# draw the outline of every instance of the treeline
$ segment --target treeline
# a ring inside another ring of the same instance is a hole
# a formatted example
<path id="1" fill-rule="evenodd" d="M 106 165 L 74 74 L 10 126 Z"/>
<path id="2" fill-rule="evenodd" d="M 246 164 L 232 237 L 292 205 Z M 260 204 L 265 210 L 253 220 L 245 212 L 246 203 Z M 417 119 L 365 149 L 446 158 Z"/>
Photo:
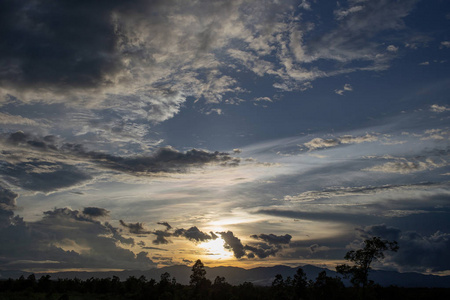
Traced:
<path id="1" fill-rule="evenodd" d="M 192 269 L 192 274 L 188 285 L 179 284 L 169 273 L 164 273 L 158 281 L 153 279 L 147 280 L 144 276 L 138 277 L 131 276 L 123 282 L 116 275 L 111 278 L 91 278 L 86 280 L 74 279 L 64 279 L 52 280 L 50 275 L 41 276 L 38 280 L 33 274 L 25 278 L 11 279 L 0 281 L 0 299 L 53 299 L 58 300 L 81 299 L 172 299 L 212 299 L 216 300 L 227 299 L 243 299 L 247 300 L 256 299 L 309 299 L 313 300 L 318 299 L 405 299 L 450 299 L 450 289 L 428 289 L 388 287 L 382 287 L 372 283 L 363 289 L 358 287 L 345 287 L 340 278 L 327 276 L 325 271 L 321 272 L 315 280 L 308 280 L 302 269 L 298 268 L 293 278 L 289 277 L 285 278 L 281 275 L 276 275 L 271 286 L 260 286 L 247 282 L 237 285 L 230 285 L 224 277 L 216 277 L 213 282 L 207 279 L 203 264 L 198 260 Z"/>

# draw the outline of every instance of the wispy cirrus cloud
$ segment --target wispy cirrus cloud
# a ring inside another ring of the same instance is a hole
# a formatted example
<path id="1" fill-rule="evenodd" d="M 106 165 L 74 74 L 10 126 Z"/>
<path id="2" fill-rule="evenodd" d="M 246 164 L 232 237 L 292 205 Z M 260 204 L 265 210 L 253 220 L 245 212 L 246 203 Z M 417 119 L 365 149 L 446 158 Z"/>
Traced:
<path id="1" fill-rule="evenodd" d="M 363 169 L 365 171 L 375 172 L 407 174 L 411 173 L 432 170 L 437 168 L 441 168 L 449 165 L 448 161 L 441 159 L 437 161 L 430 158 L 423 160 L 419 160 L 409 161 L 406 159 L 397 159 L 393 161 L 367 168 Z"/>

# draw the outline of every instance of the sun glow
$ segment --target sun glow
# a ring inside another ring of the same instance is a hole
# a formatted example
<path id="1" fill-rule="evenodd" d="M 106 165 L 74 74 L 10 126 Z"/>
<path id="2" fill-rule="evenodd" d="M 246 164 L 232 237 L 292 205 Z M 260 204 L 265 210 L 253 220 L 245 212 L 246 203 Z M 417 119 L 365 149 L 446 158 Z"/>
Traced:
<path id="1" fill-rule="evenodd" d="M 233 253 L 225 248 L 224 245 L 225 241 L 221 238 L 219 237 L 214 240 L 211 240 L 207 242 L 201 243 L 199 246 L 203 248 L 210 259 L 230 259 L 233 257 Z"/>

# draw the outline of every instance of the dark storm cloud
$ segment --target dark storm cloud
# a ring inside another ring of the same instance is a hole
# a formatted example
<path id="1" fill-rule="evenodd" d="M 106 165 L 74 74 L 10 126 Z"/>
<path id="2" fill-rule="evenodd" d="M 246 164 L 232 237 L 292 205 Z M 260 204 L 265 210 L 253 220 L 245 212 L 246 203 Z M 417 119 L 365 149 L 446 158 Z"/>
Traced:
<path id="1" fill-rule="evenodd" d="M 3 136 L 3 142 L 14 150 L 3 152 L 4 157 L 10 161 L 3 161 L 3 167 L 0 172 L 8 182 L 26 189 L 37 191 L 48 192 L 76 185 L 93 178 L 87 171 L 82 171 L 76 166 L 69 164 L 73 160 L 83 160 L 100 166 L 106 169 L 136 175 L 148 175 L 166 172 L 173 173 L 186 172 L 191 168 L 199 167 L 209 164 L 218 164 L 224 166 L 237 166 L 241 159 L 231 157 L 228 153 L 220 152 L 210 152 L 203 150 L 193 149 L 182 153 L 170 147 L 163 147 L 156 150 L 153 154 L 130 157 L 123 157 L 96 151 L 87 151 L 82 144 L 61 143 L 58 138 L 52 135 L 41 137 L 19 131 Z M 49 154 L 44 161 L 43 156 L 32 152 L 35 149 Z M 27 161 L 17 163 L 17 159 L 22 159 Z M 65 163 L 60 162 L 61 159 L 65 159 Z M 26 154 L 22 151 L 31 151 Z"/>
<path id="2" fill-rule="evenodd" d="M 164 147 L 157 150 L 153 155 L 147 156 L 125 158 L 104 153 L 91 151 L 86 153 L 81 146 L 66 144 L 62 149 L 66 151 L 68 150 L 74 154 L 88 158 L 106 168 L 123 172 L 132 173 L 148 173 L 171 172 L 185 172 L 187 167 L 198 167 L 210 163 L 219 163 L 225 165 L 232 165 L 237 164 L 236 158 L 232 158 L 228 153 L 218 152 L 209 152 L 202 150 L 193 149 L 185 152 L 180 152 L 170 147 Z"/>
<path id="3" fill-rule="evenodd" d="M 51 135 L 42 138 L 20 131 L 12 133 L 6 138 L 6 142 L 7 142 L 13 145 L 19 146 L 28 145 L 35 149 L 46 150 L 50 149 L 51 150 L 58 150 L 54 144 L 56 140 L 56 137 Z"/>
<path id="4" fill-rule="evenodd" d="M 165 222 L 158 222 L 157 224 L 161 225 L 166 226 L 166 230 L 156 230 L 150 231 L 145 229 L 142 223 L 137 222 L 135 223 L 127 223 L 120 219 L 120 224 L 128 229 L 130 233 L 137 234 L 151 234 L 157 237 L 151 242 L 156 245 L 172 243 L 168 238 L 171 237 L 183 237 L 189 240 L 197 243 L 206 241 L 217 238 L 217 235 L 212 232 L 209 234 L 201 231 L 195 226 L 190 227 L 189 229 L 179 228 L 172 231 L 172 227 L 169 223 Z"/>
<path id="5" fill-rule="evenodd" d="M 12 218 L 14 217 L 14 213 L 13 211 L 16 207 L 16 200 L 18 196 L 16 193 L 8 189 L 4 188 L 0 186 L 0 228 L 7 227 L 11 224 Z"/>
<path id="6" fill-rule="evenodd" d="M 14 133 L 4 136 L 6 142 L 16 146 L 36 148 L 42 150 L 54 150 L 61 154 L 69 155 L 73 155 L 80 158 L 88 159 L 106 168 L 129 173 L 147 173 L 170 172 L 183 172 L 188 167 L 198 167 L 210 163 L 216 163 L 233 166 L 239 164 L 240 159 L 231 157 L 229 153 L 214 151 L 216 152 L 209 152 L 204 150 L 192 149 L 185 152 L 181 152 L 171 147 L 162 147 L 156 150 L 153 154 L 144 156 L 126 157 L 117 156 L 102 152 L 94 151 L 87 151 L 83 145 L 70 143 L 63 143 L 59 147 L 56 142 L 57 138 L 54 136 L 45 136 L 43 138 L 19 131 Z"/>
<path id="7" fill-rule="evenodd" d="M 261 259 L 266 258 L 270 256 L 275 256 L 278 252 L 282 250 L 285 245 L 289 244 L 292 237 L 288 233 L 284 236 L 277 236 L 273 234 L 267 234 L 253 235 L 250 237 L 257 239 L 262 239 L 268 243 L 259 242 L 261 243 L 253 243 L 244 245 L 239 238 L 235 236 L 233 232 L 228 231 L 226 232 L 219 232 L 222 238 L 225 242 L 225 248 L 231 250 L 236 258 L 241 258 L 245 256 L 251 259 L 257 257 Z"/>
<path id="8" fill-rule="evenodd" d="M 85 207 L 83 210 L 83 214 L 88 215 L 95 218 L 96 217 L 104 217 L 109 215 L 109 211 L 105 209 L 96 207 Z"/>
<path id="9" fill-rule="evenodd" d="M 0 172 L 8 182 L 15 185 L 29 190 L 45 192 L 50 192 L 58 189 L 70 187 L 91 179 L 93 177 L 74 166 L 62 163 L 56 163 L 44 161 L 39 161 L 37 158 L 30 161 L 11 164 L 3 161 L 3 167 Z"/>
<path id="10" fill-rule="evenodd" d="M 427 236 L 414 231 L 403 231 L 397 228 L 388 226 L 382 224 L 380 225 L 373 225 L 358 229 L 358 237 L 362 240 L 372 236 L 378 236 L 384 239 L 397 241 L 399 246 L 398 252 L 393 254 L 388 257 L 388 261 L 396 264 L 401 270 L 408 271 L 417 271 L 421 272 L 432 271 L 442 271 L 450 269 L 450 258 L 448 254 L 450 251 L 450 233 L 438 231 L 431 235 Z"/>
<path id="11" fill-rule="evenodd" d="M 132 252 L 119 246 L 118 242 L 122 243 L 127 242 L 132 245 L 130 240 L 122 237 L 116 228 L 107 223 L 103 223 L 93 219 L 89 216 L 80 211 L 67 208 L 59 208 L 50 211 L 46 211 L 42 219 L 34 222 L 25 222 L 20 219 L 6 227 L 0 228 L 0 243 L 4 246 L 0 247 L 0 265 L 1 269 L 34 268 L 50 268 L 54 269 L 75 268 L 150 268 L 156 265 L 142 252 L 136 255 Z"/>
<path id="12" fill-rule="evenodd" d="M 0 188 L 0 209 L 11 210 L 13 210 L 16 206 L 16 200 L 18 196 L 18 194 L 8 189 L 4 188 L 1 185 Z"/>
<path id="13" fill-rule="evenodd" d="M 172 227 L 169 223 L 165 222 L 157 222 L 157 224 L 161 225 L 166 226 L 166 230 L 168 230 L 172 229 Z"/>
<path id="14" fill-rule="evenodd" d="M 282 249 L 281 248 L 275 247 L 271 247 L 265 244 L 261 244 L 256 246 L 244 245 L 244 249 L 248 251 L 247 256 L 249 258 L 253 258 L 256 256 L 261 259 L 267 258 L 267 257 L 271 256 L 275 256 L 277 252 L 278 252 Z"/>
<path id="15" fill-rule="evenodd" d="M 131 4 L 135 5 L 143 1 L 45 1 L 5 0 L 0 3 L 0 68 L 4 71 L 0 72 L 0 84 L 12 86 L 18 88 L 77 88 L 94 87 L 111 84 L 107 78 L 117 73 L 124 66 L 117 49 L 119 38 L 118 30 L 112 21 L 113 13 L 126 10 Z"/>
<path id="16" fill-rule="evenodd" d="M 198 242 L 202 242 L 213 239 L 214 238 L 210 235 L 201 231 L 195 226 L 194 226 L 190 228 L 186 230 L 186 229 L 176 229 L 173 235 L 179 237 L 177 236 L 182 236 L 192 241 Z"/>
<path id="17" fill-rule="evenodd" d="M 112 237 L 116 240 L 123 244 L 134 245 L 135 243 L 134 239 L 132 238 L 127 238 L 122 235 L 121 230 L 111 225 L 110 223 L 106 222 L 105 221 L 104 226 L 112 233 Z"/>
<path id="18" fill-rule="evenodd" d="M 156 245 L 165 244 L 167 244 L 171 242 L 171 241 L 165 238 L 172 236 L 172 233 L 170 233 L 167 231 L 155 230 L 157 231 L 150 232 L 157 237 L 151 242 Z"/>
<path id="19" fill-rule="evenodd" d="M 292 236 L 288 234 L 279 236 L 272 234 L 261 234 L 257 235 L 252 235 L 251 237 L 256 239 L 260 239 L 270 244 L 276 245 L 281 244 L 289 244 L 292 238 Z"/>
<path id="20" fill-rule="evenodd" d="M 366 239 L 367 239 L 373 236 L 378 236 L 391 241 L 398 241 L 400 237 L 401 233 L 401 230 L 397 228 L 393 227 L 387 226 L 385 224 L 382 224 L 378 225 L 372 225 L 362 228 L 358 228 L 356 229 L 357 233 L 361 238 Z"/>
<path id="21" fill-rule="evenodd" d="M 272 234 L 261 234 L 257 235 L 251 235 L 252 238 L 262 240 L 267 243 L 252 243 L 249 245 L 245 245 L 244 248 L 247 252 L 247 258 L 253 258 L 256 256 L 262 259 L 271 256 L 275 256 L 279 251 L 283 249 L 283 247 L 291 243 L 292 236 L 288 234 L 279 236 Z"/>
<path id="22" fill-rule="evenodd" d="M 231 249 L 235 257 L 239 259 L 246 255 L 244 246 L 240 240 L 240 239 L 235 236 L 234 236 L 233 232 L 229 231 L 225 232 L 220 232 L 220 234 L 222 238 L 225 242 L 228 249 Z"/>
<path id="23" fill-rule="evenodd" d="M 122 220 L 119 220 L 120 224 L 125 227 L 128 228 L 129 232 L 133 234 L 149 234 L 153 232 L 144 229 L 143 224 L 144 223 L 135 222 L 137 223 L 127 223 Z"/>
<path id="24" fill-rule="evenodd" d="M 151 234 L 157 237 L 151 242 L 156 245 L 162 245 L 171 243 L 170 237 L 183 237 L 193 242 L 198 243 L 217 239 L 219 234 L 224 241 L 224 248 L 231 250 L 237 259 L 244 257 L 253 258 L 257 257 L 262 259 L 270 256 L 274 256 L 290 243 L 292 236 L 288 234 L 279 236 L 272 234 L 268 234 L 252 235 L 253 238 L 262 240 L 265 242 L 253 243 L 247 245 L 243 245 L 240 239 L 234 235 L 232 231 L 213 233 L 215 232 L 206 233 L 193 226 L 187 229 L 182 228 L 178 228 L 172 231 L 172 226 L 166 222 L 158 222 L 157 224 L 166 226 L 167 230 L 157 230 L 151 231 L 145 230 L 142 223 L 126 223 L 120 220 L 121 225 L 128 228 L 130 233 L 137 234 Z"/>

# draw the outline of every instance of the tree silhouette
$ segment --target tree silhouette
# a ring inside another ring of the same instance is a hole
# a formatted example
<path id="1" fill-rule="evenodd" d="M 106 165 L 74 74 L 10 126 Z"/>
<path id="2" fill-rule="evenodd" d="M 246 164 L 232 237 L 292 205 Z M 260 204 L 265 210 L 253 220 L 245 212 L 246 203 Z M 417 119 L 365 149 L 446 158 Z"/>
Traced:
<path id="1" fill-rule="evenodd" d="M 190 285 L 196 286 L 202 283 L 202 281 L 206 280 L 206 271 L 203 264 L 200 259 L 198 259 L 192 268 L 192 273 L 190 276 Z"/>
<path id="2" fill-rule="evenodd" d="M 345 278 L 351 278 L 351 281 L 354 286 L 358 287 L 361 285 L 364 289 L 368 283 L 368 275 L 371 268 L 371 263 L 376 260 L 383 259 L 385 251 L 392 251 L 396 252 L 399 248 L 396 241 L 392 241 L 382 240 L 378 237 L 373 237 L 369 239 L 364 240 L 364 249 L 352 250 L 347 253 L 344 258 L 354 263 L 354 265 L 350 266 L 346 264 L 336 266 L 336 272 L 344 275 Z"/>
<path id="3" fill-rule="evenodd" d="M 192 268 L 192 273 L 190 276 L 190 284 L 193 288 L 193 299 L 207 299 L 207 297 L 208 291 L 211 285 L 211 281 L 207 279 L 206 278 L 206 271 L 203 264 L 200 259 L 198 259 Z"/>
<path id="4" fill-rule="evenodd" d="M 293 281 L 294 291 L 297 297 L 298 298 L 302 298 L 306 297 L 306 293 L 308 285 L 308 282 L 307 277 L 305 273 L 301 267 L 300 266 L 297 270 Z"/>
<path id="5" fill-rule="evenodd" d="M 343 298 L 342 294 L 343 294 L 344 285 L 339 277 L 330 277 L 326 275 L 326 271 L 321 271 L 312 286 L 313 288 L 314 299 L 322 300 L 322 299 L 326 300 L 341 299 Z"/>

